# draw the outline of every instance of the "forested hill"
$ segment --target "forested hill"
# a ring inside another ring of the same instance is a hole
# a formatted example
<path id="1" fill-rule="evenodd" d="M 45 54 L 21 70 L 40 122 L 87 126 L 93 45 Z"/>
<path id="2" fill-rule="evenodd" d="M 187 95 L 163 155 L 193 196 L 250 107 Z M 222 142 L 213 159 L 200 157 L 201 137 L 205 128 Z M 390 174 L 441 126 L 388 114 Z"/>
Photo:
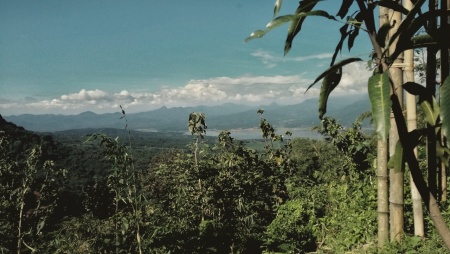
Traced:
<path id="1" fill-rule="evenodd" d="M 6 147 L 5 156 L 12 156 L 17 161 L 23 161 L 28 155 L 23 153 L 23 151 L 26 151 L 33 147 L 37 145 L 45 147 L 42 154 L 42 159 L 46 160 L 50 159 L 53 160 L 57 155 L 60 151 L 53 139 L 53 137 L 49 135 L 42 135 L 31 132 L 22 127 L 15 124 L 7 121 L 0 114 L 0 131 L 2 135 L 1 137 L 7 137 L 2 140 L 2 145 Z"/>
<path id="2" fill-rule="evenodd" d="M 270 121 L 274 126 L 291 128 L 308 127 L 319 125 L 318 112 L 318 99 L 310 99 L 296 105 L 282 105 L 274 104 L 259 106 L 249 106 L 230 103 L 218 106 L 177 107 L 171 108 L 163 107 L 152 111 L 127 114 L 128 125 L 129 129 L 144 129 L 158 131 L 185 131 L 188 117 L 191 112 L 205 112 L 208 128 L 220 130 L 227 129 L 249 128 L 258 127 L 260 116 L 255 113 L 259 109 L 265 109 L 264 117 Z M 5 117 L 5 119 L 32 131 L 51 132 L 74 129 L 91 128 L 123 128 L 125 123 L 121 117 L 121 113 L 96 114 L 92 112 L 86 112 L 76 115 L 55 115 L 51 114 L 41 115 L 26 114 L 22 115 Z M 343 125 L 348 126 L 362 113 L 370 110 L 370 102 L 363 96 L 358 95 L 330 98 L 327 115 L 331 116 L 339 120 Z"/>

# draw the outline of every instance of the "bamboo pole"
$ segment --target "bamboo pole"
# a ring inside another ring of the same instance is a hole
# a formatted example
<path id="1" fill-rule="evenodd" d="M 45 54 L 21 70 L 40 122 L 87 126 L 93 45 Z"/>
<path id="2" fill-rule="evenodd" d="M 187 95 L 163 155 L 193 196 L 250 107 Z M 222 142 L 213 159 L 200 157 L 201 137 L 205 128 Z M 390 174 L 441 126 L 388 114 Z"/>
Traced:
<path id="1" fill-rule="evenodd" d="M 377 144 L 377 207 L 378 235 L 378 247 L 381 248 L 389 241 L 389 204 L 388 181 L 387 159 L 388 151 L 388 146 L 387 141 L 379 140 Z M 379 20 L 380 26 L 387 22 L 388 22 L 388 10 L 384 7 L 380 7 L 379 12 Z M 381 52 L 377 52 L 381 54 Z"/>
<path id="2" fill-rule="evenodd" d="M 410 172 L 410 181 L 412 201 L 413 210 L 414 228 L 414 234 L 423 238 L 424 236 L 424 223 L 423 214 L 422 199 L 416 185 L 415 185 Z M 406 92 L 406 100 L 407 122 L 407 126 L 409 133 L 417 128 L 417 111 L 416 96 Z M 405 82 L 414 82 L 414 53 L 413 49 L 404 51 L 404 66 Z M 404 6 L 407 10 L 411 10 L 413 7 L 413 3 L 409 0 L 404 0 Z M 415 148 L 414 153 L 417 159 L 417 148 Z"/>
<path id="3" fill-rule="evenodd" d="M 400 242 L 403 236 L 404 216 L 404 167 L 400 170 L 391 168 L 389 174 L 390 181 L 389 192 L 390 227 L 390 240 Z M 390 74 L 390 78 L 393 83 L 393 93 L 396 93 L 400 99 L 400 106 L 403 107 L 402 103 L 403 93 L 403 72 L 402 68 L 403 62 L 403 54 L 400 54 L 393 62 L 393 63 L 389 69 Z M 399 142 L 399 135 L 397 130 L 397 126 L 393 112 L 391 112 L 391 125 L 389 135 L 389 154 L 391 159 L 394 156 L 396 143 Z M 401 22 L 402 18 L 402 14 L 389 8 L 389 21 L 392 27 L 389 32 L 389 37 L 396 33 Z M 396 41 L 389 48 L 389 52 L 395 52 Z M 401 5 L 401 0 L 396 1 Z"/>

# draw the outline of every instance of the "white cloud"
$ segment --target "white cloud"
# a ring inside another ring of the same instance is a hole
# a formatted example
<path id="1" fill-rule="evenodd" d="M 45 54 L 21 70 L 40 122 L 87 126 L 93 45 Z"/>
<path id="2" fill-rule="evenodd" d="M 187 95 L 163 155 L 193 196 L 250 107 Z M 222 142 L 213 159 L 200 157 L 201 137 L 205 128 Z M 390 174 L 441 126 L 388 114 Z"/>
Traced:
<path id="1" fill-rule="evenodd" d="M 372 72 L 366 68 L 366 63 L 362 62 L 355 62 L 343 67 L 343 72 L 342 76 L 341 81 L 336 89 L 335 89 L 337 93 L 346 94 L 365 93 L 367 90 L 367 83 L 369 78 L 372 74 Z"/>
<path id="2" fill-rule="evenodd" d="M 287 56 L 279 56 L 271 52 L 260 49 L 259 49 L 250 54 L 254 57 L 258 58 L 266 67 L 267 68 L 272 68 L 277 67 L 278 63 L 285 62 L 302 62 L 310 60 L 314 60 L 331 59 L 333 55 L 334 54 L 328 53 L 323 53 L 314 55 L 304 56 L 293 57 Z"/>
<path id="3" fill-rule="evenodd" d="M 109 99 L 109 95 L 107 92 L 96 89 L 97 90 L 88 90 L 82 89 L 80 92 L 66 95 L 63 95 L 60 97 L 62 101 L 84 101 L 103 100 L 107 100 Z"/>
<path id="4" fill-rule="evenodd" d="M 301 75 L 279 76 L 257 76 L 247 75 L 238 77 L 221 77 L 189 81 L 186 85 L 179 87 L 164 87 L 157 91 L 149 92 L 123 90 L 115 92 L 110 92 L 97 89 L 91 90 L 82 89 L 78 92 L 61 95 L 57 98 L 50 98 L 46 100 L 39 100 L 27 98 L 22 101 L 0 100 L 0 110 L 5 111 L 10 114 L 32 113 L 36 114 L 53 113 L 74 114 L 89 110 L 101 113 L 119 111 L 119 104 L 132 112 L 152 110 L 164 106 L 170 107 L 179 106 L 212 105 L 218 105 L 229 102 L 247 104 L 268 104 L 274 102 L 282 104 L 296 104 L 308 98 L 318 97 L 320 89 L 320 81 L 305 94 L 306 89 L 314 81 Z M 345 67 L 340 85 L 333 91 L 333 95 L 365 93 L 367 88 L 367 80 L 370 74 L 363 63 L 354 63 Z"/>

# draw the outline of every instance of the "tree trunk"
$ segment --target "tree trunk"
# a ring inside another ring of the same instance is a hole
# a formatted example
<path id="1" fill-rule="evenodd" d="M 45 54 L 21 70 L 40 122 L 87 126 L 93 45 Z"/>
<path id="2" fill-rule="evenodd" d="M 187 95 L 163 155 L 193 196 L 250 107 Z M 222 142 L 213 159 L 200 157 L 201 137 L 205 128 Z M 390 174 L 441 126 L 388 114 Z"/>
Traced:
<path id="1" fill-rule="evenodd" d="M 414 229 L 414 235 L 424 237 L 424 224 L 423 213 L 422 200 L 415 184 L 410 173 L 410 179 L 412 202 L 413 209 Z M 417 129 L 417 115 L 416 96 L 406 92 L 407 127 L 409 132 Z M 405 81 L 408 82 L 414 82 L 414 52 L 412 49 L 404 51 L 404 59 Z M 404 7 L 410 11 L 413 7 L 411 0 L 404 0 Z M 417 147 L 414 150 L 415 157 L 417 158 Z"/>

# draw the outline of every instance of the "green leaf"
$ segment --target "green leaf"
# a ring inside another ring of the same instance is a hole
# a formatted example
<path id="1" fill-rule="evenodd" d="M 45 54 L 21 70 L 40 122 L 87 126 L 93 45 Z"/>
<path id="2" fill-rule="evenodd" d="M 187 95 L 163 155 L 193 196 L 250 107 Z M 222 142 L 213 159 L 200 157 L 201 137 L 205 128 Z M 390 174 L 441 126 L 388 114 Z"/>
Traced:
<path id="1" fill-rule="evenodd" d="M 403 168 L 404 161 L 403 156 L 403 149 L 402 145 L 400 141 L 397 141 L 396 145 L 395 146 L 395 150 L 394 154 L 389 160 L 388 164 L 388 168 L 393 169 L 394 169 L 394 172 L 399 173 L 397 172 L 402 172 Z"/>
<path id="2" fill-rule="evenodd" d="M 288 22 L 289 22 L 294 19 L 295 15 L 283 15 L 285 16 L 281 16 L 277 17 L 271 21 L 266 25 L 266 30 L 270 31 L 271 30 Z"/>
<path id="3" fill-rule="evenodd" d="M 340 18 L 344 18 L 347 14 L 351 5 L 353 4 L 354 0 L 343 0 L 342 4 L 337 14 L 337 16 L 342 17 Z"/>
<path id="4" fill-rule="evenodd" d="M 352 48 L 354 44 L 354 42 L 356 38 L 359 34 L 359 31 L 364 18 L 362 14 L 364 13 L 361 12 L 357 13 L 354 19 L 355 20 L 350 20 L 346 22 L 354 26 L 354 29 L 350 32 L 348 40 L 348 50 L 350 51 Z"/>
<path id="5" fill-rule="evenodd" d="M 377 43 L 383 48 L 385 47 L 385 45 L 386 39 L 390 29 L 393 27 L 387 22 L 382 25 L 377 33 L 376 38 Z"/>
<path id="6" fill-rule="evenodd" d="M 340 68 L 333 72 L 329 73 L 324 79 L 322 83 L 319 100 L 319 118 L 322 119 L 324 114 L 326 113 L 327 101 L 330 94 L 339 83 L 341 79 L 342 75 L 342 68 Z"/>
<path id="7" fill-rule="evenodd" d="M 350 24 L 346 23 L 339 29 L 341 34 L 341 38 L 337 45 L 335 49 L 335 51 L 332 57 L 331 66 L 334 65 L 335 60 L 339 52 L 341 52 L 343 43 L 346 38 L 349 34 L 349 32 L 347 32 L 349 25 Z"/>
<path id="8" fill-rule="evenodd" d="M 439 115 L 439 107 L 437 104 L 436 100 L 433 98 L 433 106 L 427 101 L 421 101 L 419 104 L 425 114 L 427 123 L 431 125 L 431 126 L 435 126 Z"/>
<path id="9" fill-rule="evenodd" d="M 274 7 L 274 16 L 276 16 L 278 14 L 282 4 L 283 0 L 276 0 Z"/>
<path id="10" fill-rule="evenodd" d="M 442 147 L 440 143 L 441 142 L 436 142 L 436 150 L 437 154 L 443 163 L 448 167 L 449 165 L 448 156 L 450 153 L 450 149 L 446 147 Z"/>
<path id="11" fill-rule="evenodd" d="M 288 33 L 287 38 L 285 43 L 284 56 L 288 53 L 291 48 L 292 44 L 292 42 L 295 37 L 301 29 L 301 27 L 305 19 L 305 16 L 299 16 L 292 20 L 288 30 Z M 318 0 L 301 0 L 295 14 L 299 14 L 303 13 L 310 12 L 318 2 Z"/>
<path id="12" fill-rule="evenodd" d="M 389 46 L 390 45 L 395 42 L 398 36 L 398 42 L 397 42 L 395 51 L 390 55 L 390 59 L 396 59 L 400 53 L 407 49 L 412 48 L 414 45 L 411 40 L 414 36 L 422 27 L 426 28 L 429 21 L 436 18 L 440 16 L 446 16 L 450 14 L 450 10 L 436 10 L 427 12 L 414 19 L 410 19 L 408 14 L 405 19 L 400 25 L 397 32 L 392 36 L 389 42 Z M 450 44 L 449 43 L 447 32 L 449 31 L 443 31 L 441 30 L 436 33 L 432 35 L 437 44 L 446 45 Z M 408 21 L 406 19 L 409 19 L 409 23 L 404 23 Z M 414 47 L 418 47 L 417 43 Z"/>
<path id="13" fill-rule="evenodd" d="M 441 97 L 447 99 L 442 100 L 441 103 L 441 114 L 440 116 L 442 124 L 442 132 L 446 138 L 447 142 L 447 147 L 450 147 L 450 141 L 449 143 L 450 137 L 450 100 L 448 99 L 450 95 L 450 76 L 448 76 L 441 87 Z"/>
<path id="14" fill-rule="evenodd" d="M 437 44 L 437 41 L 432 37 L 428 34 L 421 34 L 423 35 L 414 36 L 411 40 L 411 48 L 417 48 L 426 47 Z"/>
<path id="15" fill-rule="evenodd" d="M 403 85 L 403 87 L 405 90 L 413 95 L 419 96 L 419 100 L 418 103 L 422 109 L 426 117 L 427 123 L 434 127 L 437 123 L 437 120 L 440 113 L 440 109 L 438 104 L 435 98 L 429 92 L 425 87 L 419 84 L 412 82 L 408 82 Z"/>
<path id="16" fill-rule="evenodd" d="M 257 30 L 253 32 L 252 32 L 249 37 L 247 37 L 244 41 L 244 43 L 246 43 L 251 40 L 257 38 L 262 38 L 266 33 L 266 31 L 261 30 Z"/>
<path id="17" fill-rule="evenodd" d="M 335 73 L 336 71 L 344 66 L 353 62 L 359 61 L 363 61 L 362 60 L 361 58 L 349 58 L 341 61 L 332 66 L 317 77 L 315 81 L 309 86 L 305 92 L 305 93 L 315 84 L 323 78 L 330 74 L 331 73 Z"/>
<path id="18" fill-rule="evenodd" d="M 388 136 L 390 125 L 390 112 L 391 108 L 390 91 L 389 73 L 385 72 L 382 74 L 378 73 L 369 78 L 368 87 L 368 92 L 371 103 L 372 111 L 372 116 L 374 120 L 375 124 L 375 128 L 379 139 L 386 142 Z"/>
<path id="19" fill-rule="evenodd" d="M 251 33 L 251 35 L 244 40 L 244 44 L 253 39 L 260 38 L 262 38 L 266 34 L 275 28 L 276 28 L 286 23 L 295 20 L 293 19 L 304 18 L 308 16 L 320 16 L 325 17 L 330 19 L 334 19 L 335 18 L 327 13 L 328 12 L 318 10 L 317 11 L 313 11 L 305 13 L 301 13 L 293 15 L 286 15 L 277 17 L 268 23 L 265 30 L 257 30 Z"/>
<path id="20" fill-rule="evenodd" d="M 415 4 L 412 10 L 408 13 L 400 24 L 396 32 L 390 39 L 389 45 L 390 45 L 402 34 L 404 34 L 404 30 L 405 32 L 413 21 L 415 17 L 421 10 L 422 5 L 424 4 L 425 0 L 418 0 Z M 413 36 L 409 37 L 410 38 Z"/>

